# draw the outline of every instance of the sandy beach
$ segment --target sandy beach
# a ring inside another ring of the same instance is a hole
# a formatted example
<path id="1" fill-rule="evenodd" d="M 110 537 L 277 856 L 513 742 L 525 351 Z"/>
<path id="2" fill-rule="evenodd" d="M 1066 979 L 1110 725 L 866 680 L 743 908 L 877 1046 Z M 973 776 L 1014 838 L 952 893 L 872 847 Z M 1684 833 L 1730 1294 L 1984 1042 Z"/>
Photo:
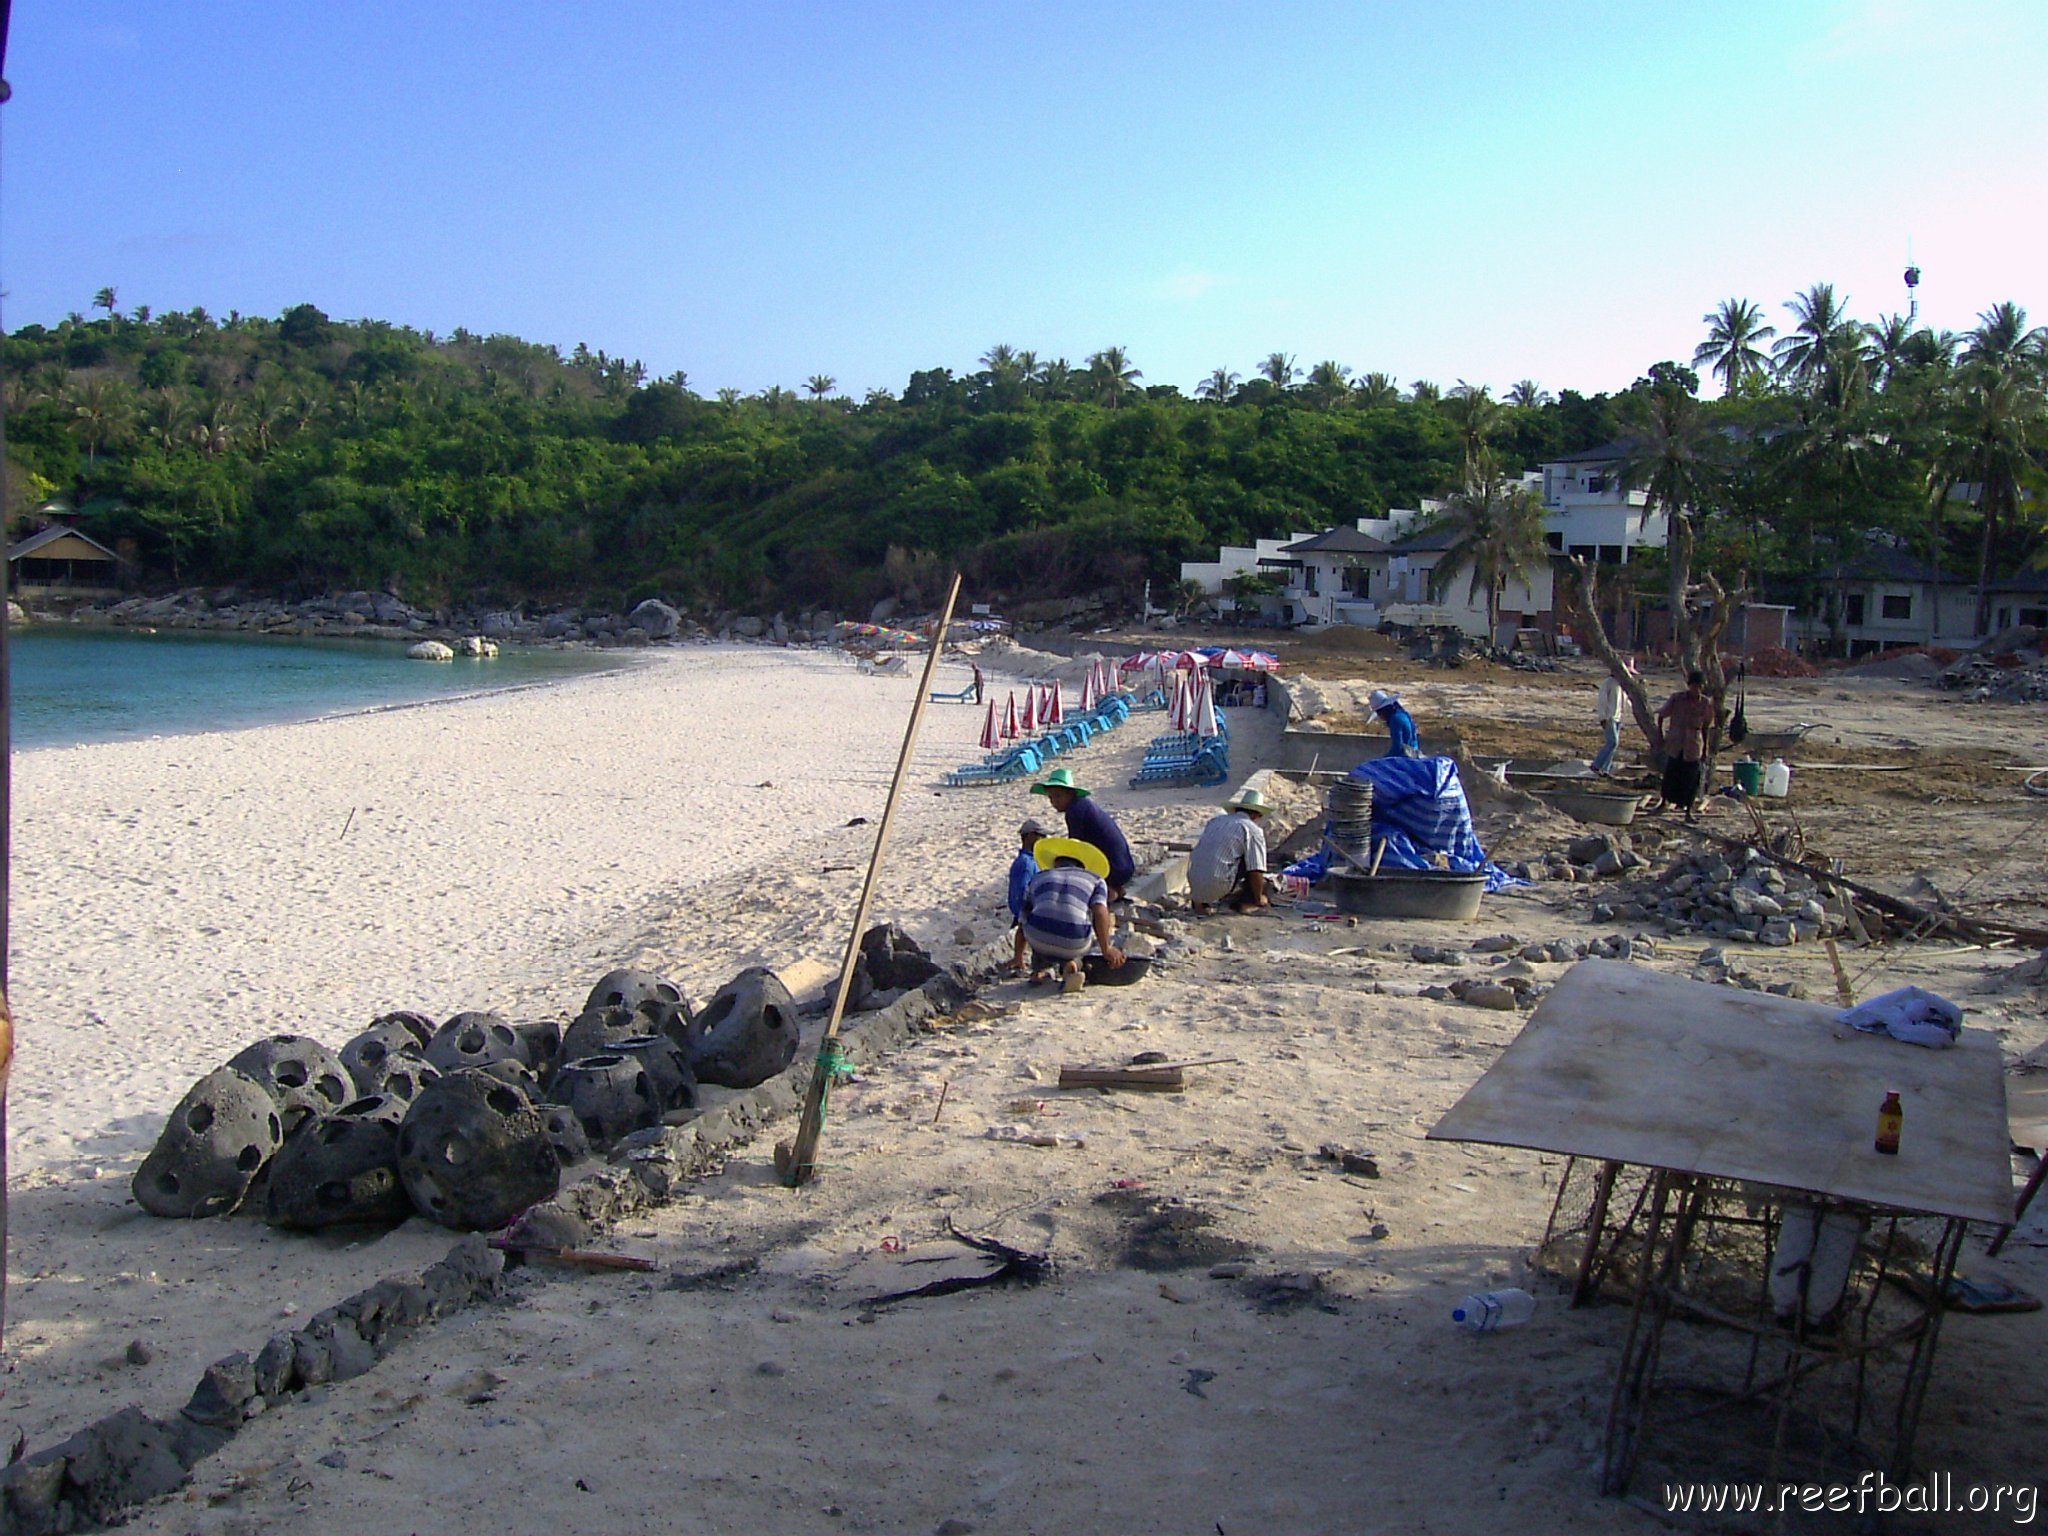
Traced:
<path id="1" fill-rule="evenodd" d="M 503 1299 L 437 1327 L 368 1374 L 257 1420 L 134 1528 L 252 1534 L 311 1519 L 335 1530 L 1218 1532 L 1662 1528 L 1646 1507 L 1596 1494 L 1599 1435 L 1625 1308 L 1567 1309 L 1539 1277 L 1539 1320 L 1512 1335 L 1469 1337 L 1446 1321 L 1465 1290 L 1526 1281 L 1562 1160 L 1422 1139 L 1518 1031 L 1523 1017 L 1423 995 L 1448 972 L 1412 951 L 1505 931 L 1539 943 L 1633 931 L 1589 920 L 1583 887 L 1548 884 L 1490 901 L 1478 924 L 1314 924 L 1289 911 L 1167 923 L 1147 981 L 1063 998 L 1005 979 L 983 993 L 987 1014 L 931 1031 L 872 1063 L 834 1101 L 820 1180 L 798 1192 L 776 1183 L 765 1137 L 671 1206 L 625 1222 L 604 1244 L 657 1262 L 650 1276 L 520 1270 Z M 0 1424 L 35 1449 L 126 1402 L 173 1413 L 207 1363 L 386 1275 L 438 1258 L 453 1236 L 416 1218 L 388 1233 L 278 1234 L 255 1221 L 155 1222 L 129 1203 L 126 1180 L 188 1082 L 264 1031 L 297 1030 L 336 1044 L 388 1007 L 568 1017 L 603 970 L 646 963 L 702 997 L 748 963 L 819 973 L 837 960 L 917 680 L 865 677 L 834 656 L 738 647 L 657 653 L 631 669 L 540 690 L 295 727 L 28 754 L 17 760 L 13 1292 Z M 998 937 L 1014 823 L 1043 806 L 1021 787 L 937 792 L 936 774 L 975 755 L 980 711 L 933 704 L 875 908 L 949 960 Z M 2048 1334 L 2041 1313 L 1947 1320 L 1921 1459 L 1987 1483 L 2032 1473 L 2048 1414 L 2037 1361 Z M 1889 957 L 1885 975 L 1947 990 L 2016 1057 L 2048 1036 L 2040 987 L 2000 984 L 2021 955 L 1925 944 Z M 1587 735 L 1572 680 L 1466 677 L 1415 686 L 1438 720 L 1563 745 Z M 1197 832 L 1224 791 L 1126 789 L 1150 728 L 1138 723 L 1066 759 L 1113 807 L 1145 861 Z M 959 1227 L 1051 1256 L 1048 1284 L 871 1308 Z M 1843 761 L 1927 736 L 1925 692 L 1752 686 L 1764 718 L 1836 706 Z M 1861 857 L 1942 873 L 1922 821 L 1962 787 L 1918 784 L 1881 825 L 1837 788 L 1813 789 L 1812 824 Z M 2038 863 L 2010 857 L 2040 819 L 1990 786 L 1962 810 L 1980 895 L 2038 892 Z M 1148 1051 L 1233 1059 L 1195 1072 L 1186 1095 L 1058 1094 L 1058 1064 Z M 1498 859 L 1530 858 L 1578 829 L 1547 811 L 1481 805 L 1480 830 Z M 2048 1290 L 2048 1212 L 2037 1211 L 1998 1261 L 1967 1252 L 1970 1272 Z M 1957 716 L 1960 751 L 2025 753 L 2041 736 L 2038 708 Z M 1745 955 L 1757 979 L 1830 987 L 1817 945 Z M 1271 754 L 1280 720 L 1233 711 L 1234 780 Z M 1690 975 L 1701 945 L 1677 938 L 1644 949 L 1640 962 Z M 1341 719 L 1363 693 L 1366 672 L 1317 684 L 1322 706 Z M 1352 1176 L 1317 1154 L 1329 1142 L 1371 1153 L 1380 1176 Z"/>

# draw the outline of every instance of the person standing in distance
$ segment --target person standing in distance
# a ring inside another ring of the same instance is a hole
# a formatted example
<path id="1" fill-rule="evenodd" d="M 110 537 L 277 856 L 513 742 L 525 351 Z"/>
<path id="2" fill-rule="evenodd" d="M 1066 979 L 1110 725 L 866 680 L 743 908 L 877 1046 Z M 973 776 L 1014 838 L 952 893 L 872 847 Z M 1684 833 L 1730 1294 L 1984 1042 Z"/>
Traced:
<path id="1" fill-rule="evenodd" d="M 1596 698 L 1596 718 L 1603 731 L 1603 744 L 1589 765 L 1594 776 L 1607 776 L 1620 742 L 1622 710 L 1626 696 L 1620 680 L 1611 673 L 1601 681 Z M 1625 654 L 1620 658 L 1623 672 L 1632 678 L 1635 674 L 1632 658 Z"/>

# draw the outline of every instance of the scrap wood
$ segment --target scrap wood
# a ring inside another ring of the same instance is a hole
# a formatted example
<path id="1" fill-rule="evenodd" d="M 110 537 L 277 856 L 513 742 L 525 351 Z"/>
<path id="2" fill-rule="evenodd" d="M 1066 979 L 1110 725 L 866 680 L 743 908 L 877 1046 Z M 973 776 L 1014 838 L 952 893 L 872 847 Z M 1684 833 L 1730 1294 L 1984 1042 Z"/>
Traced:
<path id="1" fill-rule="evenodd" d="M 488 1240 L 489 1247 L 530 1259 L 541 1258 L 591 1269 L 639 1272 L 655 1272 L 660 1266 L 652 1261 L 628 1255 L 524 1242 L 512 1238 L 494 1237 Z"/>
<path id="2" fill-rule="evenodd" d="M 1062 1064 L 1058 1085 L 1061 1089 L 1095 1087 L 1118 1087 L 1146 1091 L 1181 1092 L 1185 1087 L 1183 1071 L 1194 1067 L 1237 1063 L 1237 1058 L 1211 1057 L 1172 1062 L 1136 1062 L 1127 1065 L 1106 1067 L 1083 1064 Z"/>
<path id="3" fill-rule="evenodd" d="M 948 1230 L 950 1237 L 965 1245 L 1001 1261 L 979 1275 L 952 1275 L 915 1288 L 868 1298 L 863 1305 L 877 1307 L 909 1299 L 942 1296 L 967 1290 L 1013 1282 L 1024 1285 L 1035 1285 L 1050 1275 L 1052 1267 L 1049 1255 L 1029 1253 L 996 1240 L 960 1231 L 948 1220 Z M 952 1256 L 934 1256 L 905 1259 L 906 1264 L 946 1263 Z"/>
<path id="4" fill-rule="evenodd" d="M 1971 943 L 1986 944 L 2007 938 L 2031 946 L 2048 946 L 2048 929 L 2032 929 L 1928 909 L 1808 863 L 1799 862 L 1750 841 L 1696 827 L 1705 838 L 1731 849 L 1750 849 L 1771 863 L 1846 890 L 1884 914 L 1916 926 L 1925 925 L 1930 931 L 1945 928 Z"/>

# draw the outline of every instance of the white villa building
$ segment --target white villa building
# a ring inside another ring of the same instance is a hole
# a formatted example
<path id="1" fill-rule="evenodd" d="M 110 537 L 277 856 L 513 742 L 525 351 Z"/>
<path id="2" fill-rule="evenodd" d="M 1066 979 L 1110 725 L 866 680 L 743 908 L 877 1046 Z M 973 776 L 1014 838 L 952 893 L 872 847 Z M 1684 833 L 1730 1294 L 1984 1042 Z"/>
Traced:
<path id="1" fill-rule="evenodd" d="M 1646 492 L 1621 489 L 1614 472 L 1624 449 L 1622 444 L 1610 442 L 1544 463 L 1537 477 L 1546 514 L 1546 538 L 1552 552 L 1605 564 L 1625 564 L 1633 547 L 1663 548 L 1668 539 L 1668 518 L 1660 511 L 1645 521 Z"/>

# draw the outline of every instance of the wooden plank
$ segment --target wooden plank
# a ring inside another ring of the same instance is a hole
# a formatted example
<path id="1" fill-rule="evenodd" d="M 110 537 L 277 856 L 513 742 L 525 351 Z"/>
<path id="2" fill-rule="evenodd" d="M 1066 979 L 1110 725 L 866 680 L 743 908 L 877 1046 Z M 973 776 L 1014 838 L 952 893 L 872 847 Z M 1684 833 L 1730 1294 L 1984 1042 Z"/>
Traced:
<path id="1" fill-rule="evenodd" d="M 1093 1087 L 1107 1087 L 1159 1092 L 1182 1092 L 1186 1086 L 1180 1069 L 1168 1067 L 1094 1067 L 1079 1065 L 1062 1065 L 1057 1085 L 1062 1089 Z"/>
<path id="2" fill-rule="evenodd" d="M 2002 1061 L 1995 1037 L 1967 1027 L 1955 1047 L 1933 1051 L 1839 1025 L 1832 1007 L 1680 979 L 1624 963 L 1588 959 L 1570 969 L 1491 1068 L 1428 1133 L 1432 1139 L 1484 1142 L 1772 1185 L 1994 1225 L 2009 1223 L 2012 1199 Z M 1872 1146 L 1877 1108 L 1889 1090 L 1899 1090 L 1906 1108 L 1900 1154 L 1878 1155 Z"/>

